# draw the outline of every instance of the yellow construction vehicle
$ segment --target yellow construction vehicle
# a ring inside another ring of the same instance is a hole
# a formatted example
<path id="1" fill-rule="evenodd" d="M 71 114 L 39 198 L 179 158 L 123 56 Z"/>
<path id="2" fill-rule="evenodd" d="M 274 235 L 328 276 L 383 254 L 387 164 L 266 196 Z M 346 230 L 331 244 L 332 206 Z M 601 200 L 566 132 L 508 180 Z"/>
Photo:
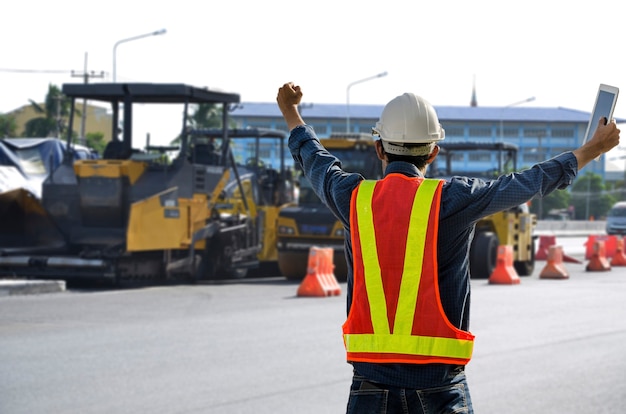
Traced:
<path id="1" fill-rule="evenodd" d="M 537 222 L 537 216 L 529 212 L 528 205 L 524 204 L 507 211 L 503 211 L 487 217 L 477 222 L 474 236 L 470 249 L 470 272 L 472 278 L 489 278 L 496 265 L 498 249 L 498 245 L 510 245 L 513 249 L 513 261 L 514 267 L 519 276 L 527 276 L 532 274 L 535 264 L 535 243 L 536 237 L 534 232 Z M 505 172 L 517 170 L 517 158 L 518 148 L 515 144 L 503 143 L 459 142 L 440 142 L 440 153 L 433 164 L 429 167 L 427 175 L 432 178 L 448 178 L 454 175 L 478 177 L 486 179 L 492 179 Z M 463 158 L 465 153 L 470 154 L 483 153 L 487 158 L 496 153 L 496 166 L 481 173 L 463 171 Z"/>
<path id="2" fill-rule="evenodd" d="M 116 283 L 139 280 L 196 280 L 223 277 L 244 277 L 249 269 L 277 261 L 275 222 L 280 206 L 293 200 L 292 178 L 285 166 L 285 132 L 270 130 L 236 130 L 225 128 L 214 130 L 195 130 L 188 127 L 188 111 L 193 104 L 215 104 L 222 108 L 222 125 L 228 126 L 229 106 L 240 102 L 239 94 L 219 92 L 180 84 L 122 83 L 64 84 L 61 91 L 71 99 L 72 109 L 68 128 L 71 132 L 77 100 L 101 101 L 110 105 L 114 140 L 108 144 L 101 159 L 77 160 L 67 156 L 44 182 L 40 202 L 26 191 L 0 194 L 0 274 L 27 277 L 59 277 L 67 280 L 105 279 Z M 135 148 L 132 136 L 133 109 L 138 105 L 147 106 L 151 104 L 180 104 L 183 116 L 179 144 L 174 146 L 147 146 L 142 149 Z M 67 136 L 67 148 L 73 147 L 72 132 Z M 122 137 L 117 138 L 120 124 Z"/>
<path id="3" fill-rule="evenodd" d="M 306 181 L 301 178 L 299 204 L 282 208 L 278 218 L 278 260 L 281 274 L 290 279 L 302 279 L 306 274 L 307 256 L 310 246 L 334 248 L 335 274 L 339 280 L 345 280 L 347 273 L 344 251 L 344 228 L 316 196 Z M 529 213 L 527 205 L 521 205 L 516 208 L 489 216 L 477 223 L 474 237 L 470 250 L 470 270 L 473 278 L 488 278 L 496 265 L 498 245 L 511 245 L 513 249 L 514 266 L 520 277 L 532 274 L 534 267 L 536 215 Z M 516 169 L 517 146 L 504 143 L 462 143 L 442 142 L 440 153 L 435 163 L 429 167 L 427 174 L 429 178 L 448 178 L 453 175 L 482 176 L 486 178 L 494 178 L 505 171 Z M 341 160 L 346 170 L 361 173 L 368 179 L 380 178 L 382 171 L 374 150 L 371 135 L 351 137 L 338 135 L 321 141 L 326 148 Z M 455 160 L 463 153 L 476 153 L 481 151 L 490 154 L 496 153 L 497 165 L 482 174 L 474 172 L 465 172 L 458 168 Z"/>
<path id="4" fill-rule="evenodd" d="M 310 185 L 303 175 L 298 178 L 299 186 L 298 202 L 281 209 L 278 218 L 278 263 L 281 274 L 287 278 L 296 280 L 304 278 L 307 272 L 307 267 L 309 250 L 312 246 L 333 248 L 334 252 L 335 277 L 339 280 L 345 280 L 347 276 L 347 269 L 344 251 L 344 227 L 314 193 Z M 358 134 L 336 133 L 327 138 L 321 139 L 321 143 L 334 155 L 340 159 L 345 170 L 351 172 L 357 172 L 369 179 L 376 179 L 382 177 L 382 166 L 375 153 L 373 138 L 371 134 Z"/>

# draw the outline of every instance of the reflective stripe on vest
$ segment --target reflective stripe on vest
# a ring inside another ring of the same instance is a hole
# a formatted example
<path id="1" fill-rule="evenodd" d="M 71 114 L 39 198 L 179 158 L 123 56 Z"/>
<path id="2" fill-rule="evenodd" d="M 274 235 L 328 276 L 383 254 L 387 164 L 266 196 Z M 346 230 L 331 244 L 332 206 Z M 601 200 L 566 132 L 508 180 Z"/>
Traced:
<path id="1" fill-rule="evenodd" d="M 441 362 L 464 364 L 471 358 L 473 347 L 473 336 L 468 332 L 459 330 L 451 326 L 440 307 L 441 321 L 429 321 L 429 323 L 440 323 L 450 325 L 444 327 L 449 337 L 412 334 L 414 320 L 423 268 L 426 241 L 432 202 L 439 203 L 438 189 L 440 184 L 439 180 L 429 180 L 423 179 L 417 188 L 410 211 L 409 225 L 404 256 L 411 259 L 404 261 L 396 307 L 393 328 L 389 324 L 388 309 L 384 290 L 380 263 L 376 245 L 376 238 L 372 205 L 376 181 L 363 181 L 356 191 L 356 220 L 361 250 L 355 253 L 355 258 L 360 257 L 363 265 L 363 273 L 373 333 L 346 332 L 347 321 L 344 327 L 344 340 L 349 360 L 377 361 L 384 362 L 394 353 L 393 360 L 399 362 L 418 363 Z M 435 278 L 437 277 L 437 268 L 425 273 Z M 436 247 L 428 250 L 436 253 Z"/>

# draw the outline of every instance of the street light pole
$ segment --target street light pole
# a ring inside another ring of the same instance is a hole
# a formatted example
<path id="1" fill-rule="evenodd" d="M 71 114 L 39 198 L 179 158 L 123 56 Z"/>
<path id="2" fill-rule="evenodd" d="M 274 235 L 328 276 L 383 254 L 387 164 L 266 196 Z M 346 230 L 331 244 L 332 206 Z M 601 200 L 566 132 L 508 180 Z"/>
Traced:
<path id="1" fill-rule="evenodd" d="M 504 108 L 513 107 L 525 103 L 530 102 L 535 100 L 534 95 L 523 100 L 519 101 L 506 105 L 501 109 L 501 113 L 499 123 L 499 128 L 500 144 L 503 144 L 504 140 L 503 139 L 503 112 Z M 542 199 L 539 199 L 539 218 L 542 219 L 543 209 L 543 204 Z M 501 165 L 502 161 L 501 156 L 502 158 L 501 152 L 499 156 L 500 157 L 499 162 Z M 538 136 L 539 142 L 541 142 L 541 136 Z M 538 150 L 541 146 L 540 143 Z"/>
<path id="2" fill-rule="evenodd" d="M 346 91 L 346 108 L 347 112 L 346 121 L 346 132 L 350 132 L 350 89 L 353 85 L 361 83 L 378 78 L 386 76 L 388 73 L 386 71 L 376 75 L 356 81 L 352 82 L 353 83 L 348 84 Z"/>
<path id="3" fill-rule="evenodd" d="M 162 29 L 156 31 L 136 36 L 120 40 L 115 43 L 113 49 L 113 61 L 112 80 L 114 84 L 116 81 L 116 53 L 118 45 L 122 43 L 131 41 L 136 40 L 147 37 L 161 35 L 166 33 L 166 29 Z"/>

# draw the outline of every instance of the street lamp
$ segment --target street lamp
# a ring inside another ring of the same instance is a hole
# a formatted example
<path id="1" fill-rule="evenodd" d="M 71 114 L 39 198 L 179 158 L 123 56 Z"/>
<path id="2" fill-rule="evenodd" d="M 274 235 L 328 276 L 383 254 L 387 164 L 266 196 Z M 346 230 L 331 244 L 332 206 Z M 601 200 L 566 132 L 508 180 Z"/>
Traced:
<path id="1" fill-rule="evenodd" d="M 500 143 L 503 144 L 503 109 L 516 106 L 525 103 L 530 102 L 535 100 L 535 96 L 530 96 L 532 97 L 506 105 L 501 109 L 501 113 L 499 123 L 499 127 Z M 539 215 L 540 220 L 542 218 L 543 210 L 543 203 L 541 197 L 539 200 Z M 538 135 L 539 144 L 537 150 L 539 151 L 541 147 L 541 134 Z M 501 154 L 499 163 L 502 163 Z"/>
<path id="2" fill-rule="evenodd" d="M 388 74 L 386 71 L 376 75 L 356 81 L 352 82 L 353 83 L 348 84 L 346 92 L 346 108 L 347 112 L 346 121 L 346 132 L 350 132 L 350 98 L 349 100 L 350 89 L 353 85 L 386 76 Z"/>
<path id="3" fill-rule="evenodd" d="M 120 40 L 115 43 L 113 49 L 113 62 L 112 79 L 114 84 L 116 81 L 116 54 L 117 46 L 122 43 L 131 41 L 136 40 L 147 37 L 161 35 L 166 33 L 166 29 L 162 29 L 156 31 L 136 36 Z"/>

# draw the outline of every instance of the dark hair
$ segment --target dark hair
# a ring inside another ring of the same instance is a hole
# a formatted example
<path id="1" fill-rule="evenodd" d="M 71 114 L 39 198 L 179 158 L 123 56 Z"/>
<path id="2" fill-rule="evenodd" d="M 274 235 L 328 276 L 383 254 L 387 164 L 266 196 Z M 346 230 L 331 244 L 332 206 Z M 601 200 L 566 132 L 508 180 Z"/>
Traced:
<path id="1" fill-rule="evenodd" d="M 402 161 L 410 163 L 416 166 L 420 170 L 426 166 L 426 162 L 430 155 L 418 156 L 411 156 L 391 154 L 387 152 L 385 152 L 383 147 L 383 152 L 387 155 L 387 159 L 389 163 L 396 161 Z"/>

